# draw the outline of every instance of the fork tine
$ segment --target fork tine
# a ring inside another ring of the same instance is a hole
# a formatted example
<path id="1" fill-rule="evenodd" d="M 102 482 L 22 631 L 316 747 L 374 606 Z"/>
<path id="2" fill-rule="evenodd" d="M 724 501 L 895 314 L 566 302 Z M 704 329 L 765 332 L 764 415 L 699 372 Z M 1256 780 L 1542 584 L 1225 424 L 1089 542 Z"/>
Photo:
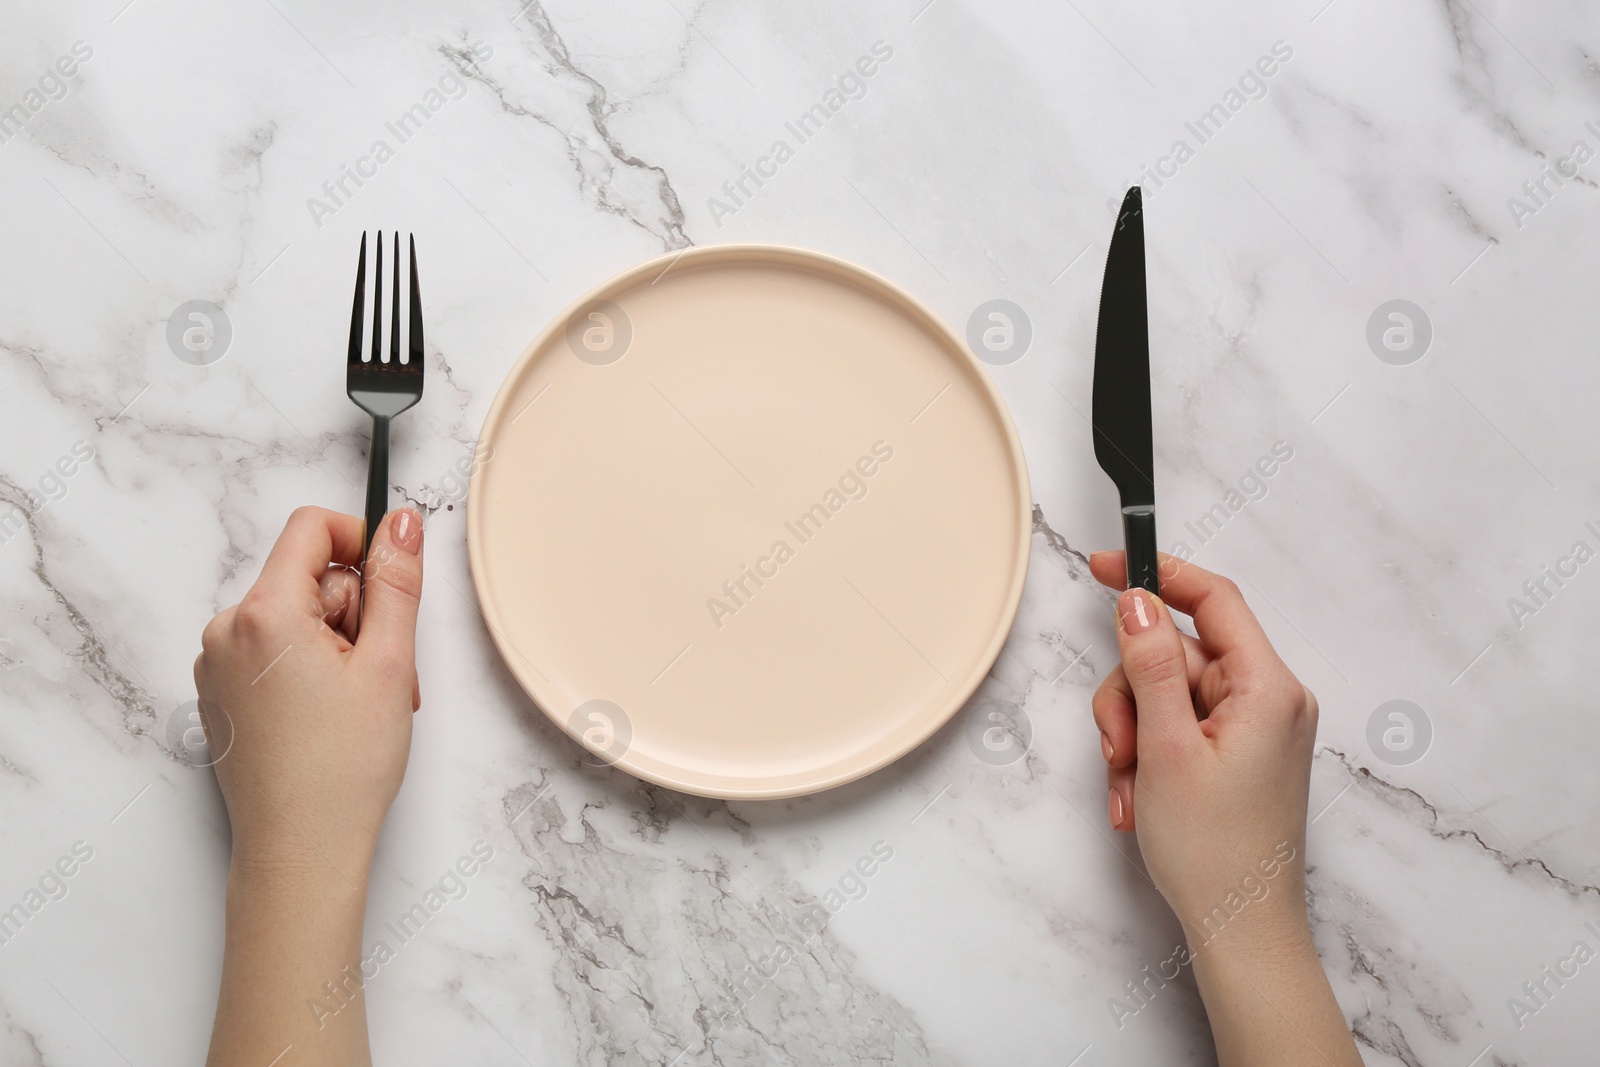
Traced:
<path id="1" fill-rule="evenodd" d="M 399 249 L 399 235 L 397 231 L 394 236 L 394 262 L 391 305 L 390 364 L 396 368 L 400 367 L 400 283 L 401 267 Z"/>
<path id="2" fill-rule="evenodd" d="M 374 296 L 372 320 L 371 349 L 371 363 L 380 364 L 382 355 L 381 344 L 381 309 L 383 290 L 382 280 L 383 276 L 383 244 L 381 229 L 377 235 L 374 277 Z"/>
<path id="3" fill-rule="evenodd" d="M 366 255 L 366 235 L 363 231 L 358 260 L 358 271 L 356 280 L 348 360 L 349 364 L 359 364 L 362 360 L 362 334 L 361 330 L 363 314 Z"/>
<path id="4" fill-rule="evenodd" d="M 414 233 L 409 237 L 410 249 L 410 290 L 409 364 L 415 366 L 415 372 L 420 379 L 423 374 L 425 365 L 423 357 L 424 345 L 424 335 Z M 396 241 L 396 257 L 398 261 L 398 235 Z"/>

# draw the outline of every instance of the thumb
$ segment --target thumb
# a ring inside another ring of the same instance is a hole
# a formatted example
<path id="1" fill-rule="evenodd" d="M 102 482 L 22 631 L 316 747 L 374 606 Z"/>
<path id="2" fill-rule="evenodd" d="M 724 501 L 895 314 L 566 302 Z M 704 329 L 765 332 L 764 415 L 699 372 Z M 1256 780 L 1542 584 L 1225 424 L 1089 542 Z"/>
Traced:
<path id="1" fill-rule="evenodd" d="M 387 666 L 410 673 L 414 664 L 415 630 L 423 577 L 421 552 L 423 532 L 421 518 L 414 509 L 404 508 L 389 513 L 381 523 L 370 547 L 365 564 L 360 626 L 356 644 L 357 654 L 378 658 Z"/>
<path id="2" fill-rule="evenodd" d="M 1133 693 L 1137 719 L 1137 745 L 1141 756 L 1168 745 L 1186 745 L 1199 731 L 1190 692 L 1186 654 L 1179 632 L 1161 598 L 1135 587 L 1120 594 L 1117 603 L 1117 636 L 1125 673 Z"/>

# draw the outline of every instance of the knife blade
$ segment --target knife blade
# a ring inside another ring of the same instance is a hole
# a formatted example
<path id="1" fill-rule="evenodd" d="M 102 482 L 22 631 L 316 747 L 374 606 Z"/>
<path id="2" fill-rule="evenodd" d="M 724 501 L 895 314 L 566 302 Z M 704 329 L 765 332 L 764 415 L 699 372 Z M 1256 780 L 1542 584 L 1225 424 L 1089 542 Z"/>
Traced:
<path id="1" fill-rule="evenodd" d="M 1125 540 L 1128 588 L 1141 587 L 1159 596 L 1155 508 L 1147 298 L 1141 188 L 1129 188 L 1120 208 L 1107 256 L 1097 326 L 1091 421 L 1096 459 L 1119 490 Z"/>

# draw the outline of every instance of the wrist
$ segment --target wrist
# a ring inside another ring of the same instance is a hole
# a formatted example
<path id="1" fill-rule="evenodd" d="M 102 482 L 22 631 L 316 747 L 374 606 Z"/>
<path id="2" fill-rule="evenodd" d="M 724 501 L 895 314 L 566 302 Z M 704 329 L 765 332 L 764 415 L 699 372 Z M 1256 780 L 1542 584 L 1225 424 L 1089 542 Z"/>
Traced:
<path id="1" fill-rule="evenodd" d="M 1298 858 L 1304 847 L 1295 848 L 1286 840 L 1265 860 L 1236 867 L 1244 874 L 1221 878 L 1221 872 L 1230 868 L 1233 862 L 1219 860 L 1208 865 L 1189 863 L 1186 878 L 1165 878 L 1160 881 L 1183 928 L 1191 955 L 1226 954 L 1249 958 L 1268 957 L 1284 950 L 1310 945 L 1310 930 L 1306 907 L 1304 870 Z"/>
<path id="2" fill-rule="evenodd" d="M 1203 982 L 1207 975 L 1237 973 L 1269 974 L 1279 970 L 1300 968 L 1308 959 L 1319 967 L 1308 920 L 1302 900 L 1295 900 L 1288 906 L 1262 909 L 1254 915 L 1241 914 L 1225 927 L 1217 928 L 1208 923 L 1198 931 L 1184 922 L 1197 980 Z"/>
<path id="3" fill-rule="evenodd" d="M 365 895 L 374 851 L 369 843 L 355 842 L 337 846 L 315 843 L 304 837 L 255 835 L 237 837 L 234 842 L 229 871 L 229 891 L 268 892 L 275 890 Z"/>
<path id="4" fill-rule="evenodd" d="M 366 1057 L 366 1009 L 363 991 L 361 942 L 365 915 L 369 864 L 342 854 L 331 862 L 302 839 L 297 847 L 276 840 L 236 839 L 227 886 L 224 968 L 212 1045 L 213 1062 L 245 1062 L 218 1054 L 218 1049 L 273 1048 L 259 1062 L 289 1044 L 301 1062 L 352 1064 L 371 1062 Z"/>
<path id="5" fill-rule="evenodd" d="M 1286 951 L 1303 949 L 1311 944 L 1310 926 L 1305 906 L 1303 882 L 1295 878 L 1285 878 L 1280 885 L 1272 886 L 1258 897 L 1247 897 L 1232 892 L 1208 910 L 1191 908 L 1179 913 L 1191 954 L 1197 958 L 1206 954 L 1235 956 L 1246 959 L 1267 959 Z"/>

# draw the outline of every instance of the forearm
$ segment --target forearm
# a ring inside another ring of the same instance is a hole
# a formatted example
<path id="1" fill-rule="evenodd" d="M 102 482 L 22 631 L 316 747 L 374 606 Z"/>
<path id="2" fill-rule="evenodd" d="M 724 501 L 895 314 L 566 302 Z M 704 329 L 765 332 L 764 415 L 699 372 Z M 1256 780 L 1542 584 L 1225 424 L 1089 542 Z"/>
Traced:
<path id="1" fill-rule="evenodd" d="M 284 1063 L 345 1067 L 370 1063 L 360 965 L 368 862 L 340 860 L 338 869 L 318 855 L 242 860 L 237 850 L 227 886 L 225 961 L 207 1067 L 260 1066 L 274 1062 L 292 1047 Z"/>
<path id="2" fill-rule="evenodd" d="M 1230 942 L 1229 931 L 1194 952 L 1194 973 L 1211 1024 L 1220 1067 L 1360 1067 L 1362 1062 L 1304 924 L 1287 921 L 1278 929 L 1241 930 Z"/>

